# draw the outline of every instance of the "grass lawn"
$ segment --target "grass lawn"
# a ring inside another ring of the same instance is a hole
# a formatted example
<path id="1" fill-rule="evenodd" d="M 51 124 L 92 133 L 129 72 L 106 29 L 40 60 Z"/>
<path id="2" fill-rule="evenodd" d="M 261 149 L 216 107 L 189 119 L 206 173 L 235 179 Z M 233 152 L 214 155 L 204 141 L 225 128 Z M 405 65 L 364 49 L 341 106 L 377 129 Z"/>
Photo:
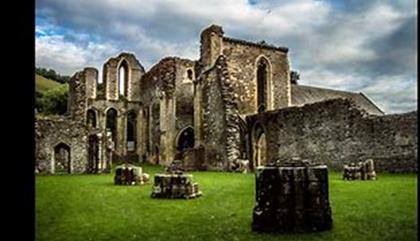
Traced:
<path id="1" fill-rule="evenodd" d="M 417 174 L 378 174 L 379 179 L 375 181 L 342 181 L 340 173 L 330 172 L 330 199 L 333 216 L 333 229 L 322 233 L 276 235 L 251 232 L 252 212 L 255 202 L 255 174 L 207 172 L 192 172 L 204 195 L 200 198 L 188 200 L 166 200 L 150 198 L 152 184 L 141 186 L 114 186 L 112 174 L 94 175 L 36 176 L 36 239 L 52 241 L 65 240 L 73 241 L 102 240 L 254 240 L 363 240 L 371 241 L 378 240 L 386 241 L 417 240 Z M 162 168 L 151 166 L 145 166 L 144 171 L 151 174 L 151 182 L 153 182 L 153 174 L 162 170 Z"/>

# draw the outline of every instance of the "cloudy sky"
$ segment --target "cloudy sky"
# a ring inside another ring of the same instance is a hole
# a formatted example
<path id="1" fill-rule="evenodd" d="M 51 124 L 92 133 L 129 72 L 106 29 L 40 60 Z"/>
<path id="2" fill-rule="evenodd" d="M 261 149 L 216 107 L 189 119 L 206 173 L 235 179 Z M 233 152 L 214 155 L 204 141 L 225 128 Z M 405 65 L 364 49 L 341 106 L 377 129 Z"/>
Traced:
<path id="1" fill-rule="evenodd" d="M 164 56 L 178 56 L 195 60 L 199 58 L 199 36 L 202 29 L 212 24 L 222 25 L 226 36 L 254 41 L 264 40 L 271 44 L 288 47 L 291 68 L 300 72 L 301 84 L 365 93 L 381 108 L 387 113 L 400 113 L 417 109 L 417 1 L 413 0 L 388 1 L 362 0 L 323 1 L 297 0 L 155 0 L 36 0 L 36 66 L 41 67 L 52 68 L 62 74 L 70 75 L 87 66 L 94 66 L 101 71 L 102 65 L 106 60 L 122 51 L 133 52 L 147 70 Z"/>

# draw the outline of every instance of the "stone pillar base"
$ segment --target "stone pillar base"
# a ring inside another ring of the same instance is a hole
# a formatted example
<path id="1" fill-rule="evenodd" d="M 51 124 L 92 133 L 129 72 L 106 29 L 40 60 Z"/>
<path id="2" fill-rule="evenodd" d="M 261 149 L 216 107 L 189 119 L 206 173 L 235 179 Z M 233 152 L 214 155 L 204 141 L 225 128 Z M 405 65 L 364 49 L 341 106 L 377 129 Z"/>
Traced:
<path id="1" fill-rule="evenodd" d="M 328 230 L 332 228 L 331 208 L 329 204 L 328 183 L 328 171 L 327 166 L 323 165 L 311 166 L 306 165 L 298 166 L 284 166 L 267 166 L 258 168 L 256 174 L 256 205 L 253 211 L 253 215 L 252 230 L 262 232 L 278 232 L 282 233 L 295 232 L 304 232 Z"/>
<path id="2" fill-rule="evenodd" d="M 182 198 L 186 199 L 195 198 L 201 196 L 202 192 L 198 188 L 198 184 L 192 182 L 192 174 L 156 174 L 154 178 L 154 183 L 153 190 L 151 196 L 153 198 L 164 198 L 171 199 Z"/>

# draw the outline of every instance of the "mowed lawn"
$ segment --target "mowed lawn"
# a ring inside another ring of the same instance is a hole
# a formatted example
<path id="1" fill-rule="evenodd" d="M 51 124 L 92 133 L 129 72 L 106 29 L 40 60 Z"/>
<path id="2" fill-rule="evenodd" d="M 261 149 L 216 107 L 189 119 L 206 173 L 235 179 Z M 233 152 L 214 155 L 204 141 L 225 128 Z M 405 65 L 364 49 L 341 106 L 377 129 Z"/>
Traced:
<path id="1" fill-rule="evenodd" d="M 333 215 L 333 229 L 325 232 L 305 234 L 259 234 L 251 231 L 252 213 L 255 202 L 255 177 L 253 173 L 248 174 L 213 172 L 192 172 L 204 195 L 200 198 L 188 200 L 172 200 L 152 199 L 150 195 L 152 190 L 153 174 L 163 170 L 161 167 L 145 166 L 144 171 L 151 174 L 151 183 L 143 186 L 114 186 L 112 174 L 92 175 L 36 176 L 36 239 L 52 241 L 65 240 L 71 241 L 106 240 L 228 240 L 363 240 L 371 241 L 376 240 L 400 241 L 405 240 L 417 240 L 417 174 L 378 174 L 378 181 L 342 181 L 340 173 L 333 172 L 329 174 L 330 198 Z"/>

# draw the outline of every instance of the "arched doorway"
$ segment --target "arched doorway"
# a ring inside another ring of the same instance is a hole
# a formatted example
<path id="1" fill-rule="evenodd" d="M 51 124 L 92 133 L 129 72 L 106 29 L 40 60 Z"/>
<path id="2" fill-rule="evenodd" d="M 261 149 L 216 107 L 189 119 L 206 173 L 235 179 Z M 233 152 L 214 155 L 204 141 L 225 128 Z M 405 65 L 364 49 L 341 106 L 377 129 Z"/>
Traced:
<path id="1" fill-rule="evenodd" d="M 91 135 L 89 136 L 88 145 L 88 168 L 87 168 L 89 173 L 97 173 L 99 169 L 99 150 L 98 139 L 97 135 Z"/>
<path id="2" fill-rule="evenodd" d="M 86 118 L 87 126 L 90 127 L 95 127 L 97 126 L 97 122 L 96 113 L 93 109 L 89 109 L 88 111 L 87 109 L 87 120 Z"/>
<path id="3" fill-rule="evenodd" d="M 70 148 L 67 144 L 61 143 L 60 143 L 54 147 L 54 172 L 57 173 L 71 173 L 71 163 Z"/>
<path id="4" fill-rule="evenodd" d="M 254 168 L 259 166 L 263 166 L 267 164 L 267 153 L 266 151 L 267 147 L 266 140 L 266 136 L 264 130 L 260 124 L 256 124 L 253 130 L 253 142 L 252 140 L 253 146 L 253 162 Z"/>
<path id="5" fill-rule="evenodd" d="M 135 112 L 133 111 L 129 111 L 127 115 L 127 125 L 126 129 L 127 143 L 127 151 L 135 151 L 136 145 L 136 127 L 137 117 Z"/>
<path id="6" fill-rule="evenodd" d="M 266 159 L 266 140 L 265 135 L 263 132 L 258 139 L 257 143 L 257 147 L 256 149 L 257 155 L 256 162 L 257 166 L 263 166 L 267 164 Z"/>
<path id="7" fill-rule="evenodd" d="M 195 147 L 194 146 L 194 129 L 191 127 L 187 127 L 185 128 L 179 132 L 178 136 L 176 139 L 176 147 L 177 151 L 182 152 L 183 152 L 187 149 Z"/>
<path id="8" fill-rule="evenodd" d="M 157 146 L 155 146 L 155 152 L 154 150 L 155 154 L 155 162 L 158 166 L 159 165 L 160 159 L 160 154 L 159 147 Z"/>
<path id="9" fill-rule="evenodd" d="M 117 111 L 113 108 L 111 108 L 107 110 L 106 115 L 106 129 L 111 130 L 112 140 L 114 143 L 115 146 L 117 142 Z"/>

